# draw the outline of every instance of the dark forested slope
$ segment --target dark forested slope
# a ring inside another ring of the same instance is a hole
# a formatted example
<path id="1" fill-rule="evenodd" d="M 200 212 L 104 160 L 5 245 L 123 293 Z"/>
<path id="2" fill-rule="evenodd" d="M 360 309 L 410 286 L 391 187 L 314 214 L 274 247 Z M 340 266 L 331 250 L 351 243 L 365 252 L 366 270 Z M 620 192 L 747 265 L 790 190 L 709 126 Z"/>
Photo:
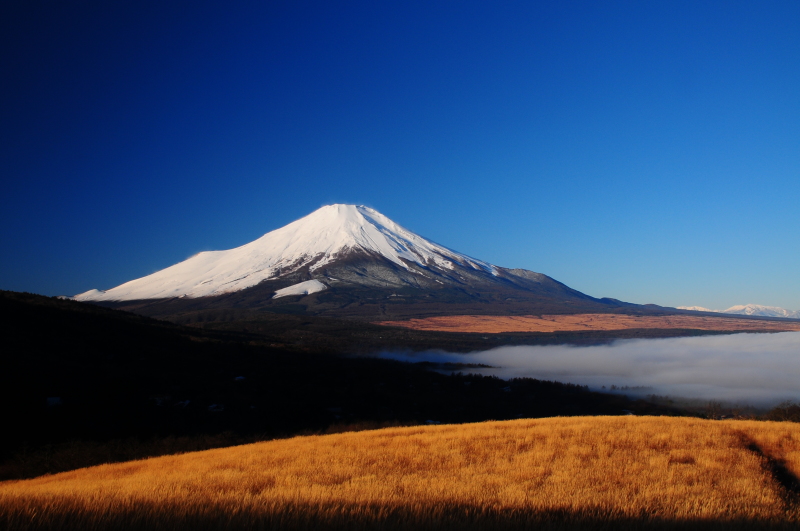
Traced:
<path id="1" fill-rule="evenodd" d="M 173 324 L 107 308 L 27 294 L 0 292 L 1 327 L 0 389 L 5 407 L 4 436 L 0 442 L 0 476 L 13 477 L 89 464 L 94 459 L 107 459 L 100 451 L 63 466 L 48 458 L 29 468 L 8 465 L 25 462 L 26 456 L 76 439 L 104 444 L 112 439 L 210 435 L 227 432 L 242 436 L 271 437 L 327 428 L 335 424 L 365 422 L 462 422 L 523 417 L 583 414 L 620 414 L 624 408 L 646 413 L 667 411 L 622 397 L 591 392 L 578 386 L 528 379 L 509 381 L 471 375 L 446 375 L 427 370 L 424 366 L 377 359 L 346 357 L 340 353 L 359 339 L 357 327 L 364 326 L 364 337 L 378 348 L 382 333 L 411 334 L 406 337 L 442 344 L 453 334 L 430 334 L 389 329 L 355 322 L 323 321 L 298 317 L 276 324 L 271 343 L 268 335 L 200 329 Z"/>

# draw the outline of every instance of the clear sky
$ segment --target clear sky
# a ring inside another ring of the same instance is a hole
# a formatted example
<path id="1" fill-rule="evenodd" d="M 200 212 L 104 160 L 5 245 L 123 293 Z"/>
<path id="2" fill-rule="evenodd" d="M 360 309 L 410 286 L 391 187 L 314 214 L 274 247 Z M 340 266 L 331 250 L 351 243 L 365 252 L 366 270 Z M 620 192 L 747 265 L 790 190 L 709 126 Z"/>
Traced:
<path id="1" fill-rule="evenodd" d="M 721 308 L 750 302 L 800 310 L 800 2 L 671 2 L 433 2 L 202 2 L 48 2 L 12 0 L 0 6 L 0 288 L 54 295 L 109 288 L 168 266 L 203 250 L 233 248 L 333 202 L 365 203 L 425 237 L 491 263 L 540 271 L 588 294 L 636 302 Z"/>

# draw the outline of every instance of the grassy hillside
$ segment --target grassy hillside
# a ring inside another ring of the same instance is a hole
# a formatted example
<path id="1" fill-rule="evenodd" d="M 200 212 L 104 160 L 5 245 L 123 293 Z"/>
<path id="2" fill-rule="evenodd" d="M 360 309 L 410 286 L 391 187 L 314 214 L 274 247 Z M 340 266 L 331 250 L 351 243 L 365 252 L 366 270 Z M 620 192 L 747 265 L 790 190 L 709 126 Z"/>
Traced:
<path id="1" fill-rule="evenodd" d="M 795 529 L 799 520 L 797 475 L 800 471 L 800 428 L 798 424 L 657 417 L 575 417 L 408 428 L 297 438 L 91 468 L 28 480 L 0 483 L 0 522 L 7 529 L 378 529 L 568 529 L 592 528 L 625 529 L 750 528 Z"/>

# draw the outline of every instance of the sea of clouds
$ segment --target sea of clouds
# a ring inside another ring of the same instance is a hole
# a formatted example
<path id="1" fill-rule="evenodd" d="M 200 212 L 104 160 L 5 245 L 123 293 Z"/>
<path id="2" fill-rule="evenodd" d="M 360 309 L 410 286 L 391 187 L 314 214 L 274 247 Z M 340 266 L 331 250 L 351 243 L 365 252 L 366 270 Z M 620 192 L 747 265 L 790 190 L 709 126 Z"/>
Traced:
<path id="1" fill-rule="evenodd" d="M 493 368 L 470 369 L 462 371 L 498 376 L 502 378 L 527 377 L 586 385 L 596 390 L 608 389 L 612 386 L 634 388 L 623 391 L 630 395 L 665 395 L 670 397 L 722 401 L 768 407 L 785 400 L 800 401 L 800 331 L 769 334 L 739 334 L 660 339 L 618 340 L 609 344 L 593 346 L 556 345 L 550 346 L 510 346 L 465 354 L 438 352 L 404 353 L 385 353 L 383 357 L 407 361 L 426 361 L 487 364 Z"/>

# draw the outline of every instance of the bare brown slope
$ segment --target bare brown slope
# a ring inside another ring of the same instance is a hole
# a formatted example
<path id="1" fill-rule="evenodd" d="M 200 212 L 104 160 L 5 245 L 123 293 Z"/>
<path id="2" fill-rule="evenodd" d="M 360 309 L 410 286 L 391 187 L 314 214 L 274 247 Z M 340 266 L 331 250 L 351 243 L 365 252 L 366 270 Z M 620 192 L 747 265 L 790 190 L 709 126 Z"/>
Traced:
<path id="1" fill-rule="evenodd" d="M 403 321 L 382 321 L 377 324 L 429 331 L 487 333 L 530 332 L 545 332 L 640 329 L 687 329 L 717 331 L 756 332 L 800 331 L 800 322 L 682 315 L 640 316 L 633 315 L 586 313 L 588 314 L 564 315 L 488 316 L 482 315 L 443 316 Z"/>

